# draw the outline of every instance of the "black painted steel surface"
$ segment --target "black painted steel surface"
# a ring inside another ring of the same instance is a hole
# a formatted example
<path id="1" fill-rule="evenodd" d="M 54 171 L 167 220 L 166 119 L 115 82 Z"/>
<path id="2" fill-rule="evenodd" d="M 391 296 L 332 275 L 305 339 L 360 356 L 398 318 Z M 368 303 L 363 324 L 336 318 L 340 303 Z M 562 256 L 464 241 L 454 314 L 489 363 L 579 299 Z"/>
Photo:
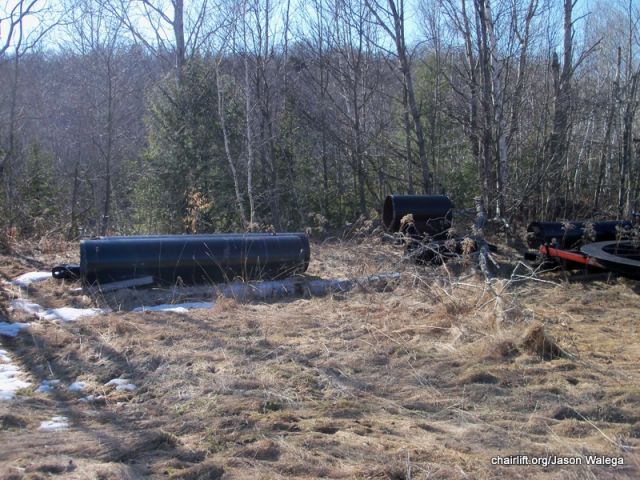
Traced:
<path id="1" fill-rule="evenodd" d="M 640 279 L 640 246 L 631 241 L 623 240 L 625 241 L 605 241 L 587 244 L 580 249 L 582 253 L 597 260 L 599 264 L 611 271 L 630 278 Z"/>
<path id="2" fill-rule="evenodd" d="M 59 280 L 63 279 L 76 280 L 80 278 L 80 266 L 77 264 L 62 264 L 56 266 L 52 268 L 52 277 Z"/>
<path id="3" fill-rule="evenodd" d="M 239 278 L 250 280 L 283 278 L 306 271 L 310 257 L 310 248 L 307 236 L 300 233 L 285 233 L 281 234 L 238 234 L 137 236 L 127 237 L 105 237 L 81 241 L 80 277 L 84 285 L 103 284 L 151 276 L 156 284 L 173 284 L 180 281 L 185 284 L 200 284 L 226 282 Z"/>
<path id="4" fill-rule="evenodd" d="M 630 221 L 610 221 L 590 222 L 594 233 L 588 239 L 585 233 L 586 226 L 588 222 L 570 222 L 566 223 L 558 222 L 533 222 L 527 227 L 528 237 L 527 241 L 530 248 L 537 248 L 542 245 L 549 244 L 555 239 L 559 248 L 568 249 L 573 248 L 585 243 L 615 240 L 618 234 L 617 229 L 629 229 L 633 227 Z"/>
<path id="5" fill-rule="evenodd" d="M 386 197 L 383 208 L 383 222 L 386 228 L 393 232 L 401 231 L 401 220 L 405 215 L 412 214 L 416 233 L 436 237 L 444 235 L 451 226 L 453 204 L 447 196 L 441 195 L 391 195 Z"/>

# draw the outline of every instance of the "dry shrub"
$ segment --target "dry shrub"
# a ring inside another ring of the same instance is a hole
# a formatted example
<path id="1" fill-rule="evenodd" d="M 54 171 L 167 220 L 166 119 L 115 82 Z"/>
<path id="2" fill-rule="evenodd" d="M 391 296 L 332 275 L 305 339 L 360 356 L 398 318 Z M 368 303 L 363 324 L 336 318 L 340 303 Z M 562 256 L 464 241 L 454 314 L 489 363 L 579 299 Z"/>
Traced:
<path id="1" fill-rule="evenodd" d="M 527 329 L 520 342 L 520 346 L 521 348 L 539 356 L 546 360 L 553 360 L 551 359 L 566 357 L 566 353 L 558 346 L 554 339 L 545 332 L 543 325 L 539 324 L 535 324 Z"/>
<path id="2" fill-rule="evenodd" d="M 304 231 L 309 237 L 316 236 L 320 236 L 326 232 L 326 228 L 328 224 L 328 220 L 322 215 L 318 213 L 309 213 L 308 216 L 309 222 L 309 226 L 304 227 Z"/>
<path id="3" fill-rule="evenodd" d="M 462 317 L 468 314 L 474 310 L 474 305 L 469 301 L 452 298 L 444 298 L 434 307 L 434 311 L 429 315 L 429 319 L 435 322 L 435 325 L 439 327 L 450 328 Z"/>
<path id="4" fill-rule="evenodd" d="M 403 230 L 410 225 L 414 225 L 414 219 L 413 214 L 407 214 L 401 218 L 400 225 L 400 229 Z"/>
<path id="5" fill-rule="evenodd" d="M 356 221 L 351 224 L 347 224 L 347 227 L 344 232 L 344 239 L 352 239 L 364 237 L 369 238 L 378 230 L 379 226 L 379 221 L 375 221 L 371 219 L 368 219 L 365 215 L 361 215 Z"/>
<path id="6" fill-rule="evenodd" d="M 212 309 L 213 312 L 217 314 L 225 312 L 235 311 L 238 307 L 238 303 L 236 299 L 227 297 L 221 295 L 216 298 L 215 303 Z"/>
<path id="7" fill-rule="evenodd" d="M 62 235 L 48 235 L 43 237 L 38 241 L 37 245 L 39 250 L 44 254 L 52 254 L 56 253 L 65 252 L 69 250 L 69 244 Z"/>
<path id="8" fill-rule="evenodd" d="M 9 316 L 8 310 L 7 312 L 7 307 L 10 303 L 10 296 L 4 289 L 0 288 L 0 321 L 6 321 Z"/>
<path id="9" fill-rule="evenodd" d="M 139 328 L 135 326 L 132 322 L 128 321 L 116 316 L 112 316 L 107 318 L 107 323 L 110 331 L 118 335 L 122 335 L 135 332 L 140 332 Z"/>
<path id="10" fill-rule="evenodd" d="M 264 232 L 265 233 L 276 233 L 276 230 L 274 226 L 270 224 L 253 222 L 248 224 L 246 228 L 247 232 L 260 233 Z"/>
<path id="11" fill-rule="evenodd" d="M 23 417 L 16 415 L 8 414 L 0 415 L 0 430 L 6 430 L 26 428 L 28 425 L 28 420 Z"/>
<path id="12" fill-rule="evenodd" d="M 464 237 L 461 243 L 462 253 L 464 258 L 468 258 L 476 249 L 476 244 L 475 240 L 474 240 L 469 237 Z"/>
<path id="13" fill-rule="evenodd" d="M 12 254 L 13 248 L 17 243 L 17 235 L 18 237 L 17 229 L 13 228 L 8 230 L 4 229 L 0 231 L 0 254 Z"/>

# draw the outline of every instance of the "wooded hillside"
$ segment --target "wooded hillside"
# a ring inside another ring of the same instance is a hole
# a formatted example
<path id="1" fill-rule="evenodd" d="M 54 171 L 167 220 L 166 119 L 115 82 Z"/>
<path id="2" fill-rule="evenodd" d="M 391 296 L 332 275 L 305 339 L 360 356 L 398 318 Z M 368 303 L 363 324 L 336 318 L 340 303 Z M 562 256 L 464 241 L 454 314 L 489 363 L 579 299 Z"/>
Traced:
<path id="1" fill-rule="evenodd" d="M 186 2 L 182 0 L 81 0 L 53 7 L 43 0 L 11 0 L 0 9 L 0 231 L 9 236 L 60 234 L 72 240 L 82 234 L 229 231 L 272 225 L 276 230 L 341 227 L 362 215 L 374 217 L 387 193 L 447 193 L 460 209 L 469 206 L 474 195 L 482 195 L 491 215 L 503 218 L 511 225 L 534 219 L 628 217 L 635 209 L 640 186 L 640 153 L 636 137 L 639 75 L 638 6 L 633 0 L 605 2 L 534 0 L 420 0 L 405 4 L 403 0 L 246 0 Z"/>

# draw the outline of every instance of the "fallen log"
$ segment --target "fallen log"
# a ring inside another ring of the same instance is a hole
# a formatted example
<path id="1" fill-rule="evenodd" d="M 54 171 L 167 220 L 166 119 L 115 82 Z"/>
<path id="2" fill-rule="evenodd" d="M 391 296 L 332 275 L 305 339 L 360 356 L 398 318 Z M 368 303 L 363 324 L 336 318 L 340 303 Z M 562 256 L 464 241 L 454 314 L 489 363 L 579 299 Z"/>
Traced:
<path id="1" fill-rule="evenodd" d="M 401 273 L 393 272 L 375 275 L 359 277 L 352 279 L 315 279 L 303 276 L 296 276 L 281 280 L 253 282 L 234 281 L 228 284 L 218 284 L 191 286 L 175 286 L 168 288 L 146 288 L 142 290 L 126 287 L 110 292 L 104 292 L 95 287 L 86 287 L 84 290 L 86 294 L 120 305 L 125 304 L 139 304 L 142 296 L 146 305 L 180 301 L 197 298 L 203 299 L 225 297 L 244 302 L 251 301 L 263 301 L 295 296 L 302 297 L 318 297 L 340 293 L 345 293 L 356 288 L 371 289 L 378 291 L 382 291 L 393 286 L 401 277 Z"/>

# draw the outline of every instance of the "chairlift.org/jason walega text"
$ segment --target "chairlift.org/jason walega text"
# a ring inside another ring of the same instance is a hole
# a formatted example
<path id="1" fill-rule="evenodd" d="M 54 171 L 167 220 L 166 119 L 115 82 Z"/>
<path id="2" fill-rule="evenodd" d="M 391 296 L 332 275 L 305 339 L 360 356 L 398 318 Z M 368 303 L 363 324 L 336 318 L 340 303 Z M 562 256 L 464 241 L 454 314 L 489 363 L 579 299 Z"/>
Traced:
<path id="1" fill-rule="evenodd" d="M 625 465 L 624 457 L 616 457 L 596 455 L 574 456 L 562 456 L 552 455 L 540 456 L 518 455 L 510 455 L 508 456 L 496 456 L 491 458 L 491 465 L 514 466 L 523 465 L 521 466 L 538 465 L 544 467 L 556 465 L 582 465 L 605 466 L 615 467 Z"/>

